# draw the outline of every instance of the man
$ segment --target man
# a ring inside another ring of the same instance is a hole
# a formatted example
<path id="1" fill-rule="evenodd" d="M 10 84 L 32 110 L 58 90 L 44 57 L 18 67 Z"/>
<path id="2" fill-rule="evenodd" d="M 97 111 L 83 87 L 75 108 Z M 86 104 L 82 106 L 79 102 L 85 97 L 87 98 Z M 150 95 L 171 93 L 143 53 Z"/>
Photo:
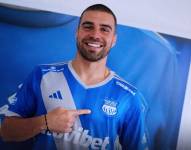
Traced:
<path id="1" fill-rule="evenodd" d="M 85 149 L 109 149 L 109 150 L 121 148 L 130 150 L 147 149 L 147 139 L 145 133 L 144 122 L 145 108 L 144 101 L 137 89 L 126 82 L 106 67 L 106 62 L 109 51 L 115 44 L 116 40 L 116 18 L 112 11 L 107 7 L 101 4 L 97 4 L 89 7 L 82 13 L 76 34 L 78 51 L 75 59 L 67 63 L 62 63 L 46 65 L 40 65 L 34 69 L 17 93 L 16 96 L 17 101 L 12 105 L 10 105 L 2 126 L 2 136 L 5 141 L 23 141 L 34 138 L 34 149 L 62 149 L 66 150 Z"/>

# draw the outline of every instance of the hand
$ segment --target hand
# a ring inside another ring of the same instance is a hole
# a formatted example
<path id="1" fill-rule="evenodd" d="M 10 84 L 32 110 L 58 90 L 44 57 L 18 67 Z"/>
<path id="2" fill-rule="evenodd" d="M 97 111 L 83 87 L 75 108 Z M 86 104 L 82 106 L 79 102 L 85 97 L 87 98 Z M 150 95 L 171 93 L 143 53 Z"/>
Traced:
<path id="1" fill-rule="evenodd" d="M 72 128 L 75 122 L 77 117 L 80 115 L 90 114 L 92 112 L 88 109 L 74 110 L 69 110 L 62 108 L 57 108 L 51 111 L 47 114 L 47 122 L 49 130 L 53 132 L 60 133 L 60 132 L 63 133 L 71 132 L 72 130 Z"/>

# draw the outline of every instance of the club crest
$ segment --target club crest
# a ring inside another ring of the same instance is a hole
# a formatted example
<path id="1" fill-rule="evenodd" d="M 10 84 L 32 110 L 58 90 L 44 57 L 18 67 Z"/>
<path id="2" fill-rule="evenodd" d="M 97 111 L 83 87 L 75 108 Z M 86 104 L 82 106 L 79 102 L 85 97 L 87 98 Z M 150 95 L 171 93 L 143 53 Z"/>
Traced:
<path id="1" fill-rule="evenodd" d="M 117 106 L 116 108 L 117 104 L 117 103 L 113 101 L 107 99 L 103 100 L 105 101 L 102 107 L 103 113 L 104 111 L 107 115 L 112 116 L 116 114 L 117 112 Z"/>

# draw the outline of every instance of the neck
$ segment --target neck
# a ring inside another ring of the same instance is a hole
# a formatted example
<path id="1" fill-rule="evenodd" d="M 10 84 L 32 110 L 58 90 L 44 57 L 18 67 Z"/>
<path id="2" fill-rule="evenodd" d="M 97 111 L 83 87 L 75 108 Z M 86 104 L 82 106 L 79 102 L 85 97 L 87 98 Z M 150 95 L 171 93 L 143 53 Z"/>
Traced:
<path id="1" fill-rule="evenodd" d="M 74 69 L 82 81 L 87 85 L 91 85 L 96 84 L 103 81 L 104 80 L 108 77 L 109 73 L 109 71 L 107 67 L 106 66 L 106 58 L 99 61 L 93 62 L 88 61 L 81 58 L 76 57 L 76 59 L 72 61 L 72 65 Z"/>

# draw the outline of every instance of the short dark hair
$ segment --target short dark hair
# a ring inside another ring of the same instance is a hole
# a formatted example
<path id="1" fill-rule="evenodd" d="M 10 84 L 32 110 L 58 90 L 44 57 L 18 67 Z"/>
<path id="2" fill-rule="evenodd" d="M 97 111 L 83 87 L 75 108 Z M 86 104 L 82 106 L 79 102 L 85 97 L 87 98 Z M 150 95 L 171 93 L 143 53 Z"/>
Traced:
<path id="1" fill-rule="evenodd" d="M 108 7 L 102 4 L 96 4 L 92 5 L 85 9 L 82 13 L 80 17 L 78 28 L 81 22 L 81 18 L 82 20 L 83 14 L 87 11 L 99 11 L 108 13 L 112 15 L 114 19 L 115 26 L 115 28 L 117 24 L 117 20 L 115 15 L 112 10 Z"/>

